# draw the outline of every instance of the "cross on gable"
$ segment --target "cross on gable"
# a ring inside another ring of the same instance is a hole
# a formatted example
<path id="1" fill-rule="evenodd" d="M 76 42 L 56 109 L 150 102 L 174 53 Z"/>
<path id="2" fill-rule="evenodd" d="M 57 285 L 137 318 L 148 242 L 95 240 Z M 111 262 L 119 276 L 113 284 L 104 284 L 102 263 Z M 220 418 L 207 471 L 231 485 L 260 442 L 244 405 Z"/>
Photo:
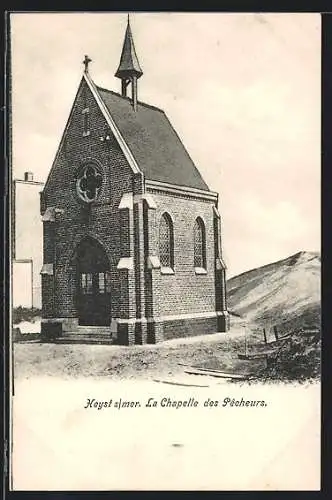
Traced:
<path id="1" fill-rule="evenodd" d="M 92 63 L 92 61 L 89 57 L 88 55 L 85 55 L 84 59 L 82 63 L 85 67 L 84 72 L 87 73 L 88 71 L 88 66 L 91 61 Z"/>

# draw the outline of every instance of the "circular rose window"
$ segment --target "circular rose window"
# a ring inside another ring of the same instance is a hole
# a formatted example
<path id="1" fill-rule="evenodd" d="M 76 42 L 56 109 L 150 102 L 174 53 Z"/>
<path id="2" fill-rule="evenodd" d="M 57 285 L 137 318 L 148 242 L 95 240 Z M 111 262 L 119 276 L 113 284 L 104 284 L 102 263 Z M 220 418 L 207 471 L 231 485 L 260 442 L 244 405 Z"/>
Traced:
<path id="1" fill-rule="evenodd" d="M 78 196 L 84 201 L 88 203 L 93 202 L 97 197 L 101 187 L 102 183 L 102 176 L 96 166 L 89 164 L 84 167 L 81 171 L 77 179 L 76 184 L 76 188 Z"/>

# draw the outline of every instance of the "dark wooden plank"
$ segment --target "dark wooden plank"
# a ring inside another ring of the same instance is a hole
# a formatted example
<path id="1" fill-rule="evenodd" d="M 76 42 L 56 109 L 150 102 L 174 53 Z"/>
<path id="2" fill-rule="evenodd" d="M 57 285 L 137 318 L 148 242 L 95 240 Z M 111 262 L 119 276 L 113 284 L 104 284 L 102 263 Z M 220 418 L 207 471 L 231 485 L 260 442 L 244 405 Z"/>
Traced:
<path id="1" fill-rule="evenodd" d="M 189 370 L 185 370 L 185 373 L 196 375 L 205 375 L 220 378 L 238 379 L 245 380 L 249 378 L 250 377 L 249 375 L 231 374 L 230 373 L 201 369 L 193 369 L 193 368 Z"/>

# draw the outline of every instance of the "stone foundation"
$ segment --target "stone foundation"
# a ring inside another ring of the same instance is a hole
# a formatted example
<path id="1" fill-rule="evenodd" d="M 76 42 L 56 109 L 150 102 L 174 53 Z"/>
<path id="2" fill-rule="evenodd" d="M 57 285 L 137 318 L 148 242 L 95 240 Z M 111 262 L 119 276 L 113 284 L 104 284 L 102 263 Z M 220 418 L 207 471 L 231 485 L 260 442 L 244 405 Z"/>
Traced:
<path id="1" fill-rule="evenodd" d="M 145 344 L 145 343 L 154 344 L 175 338 L 181 338 L 200 335 L 211 334 L 219 332 L 228 332 L 230 325 L 229 316 L 227 312 L 218 314 L 218 316 L 203 318 L 192 318 L 176 319 L 168 321 L 166 320 L 155 320 L 145 321 L 137 320 L 134 324 L 122 323 L 118 323 L 117 344 L 122 345 Z"/>
<path id="2" fill-rule="evenodd" d="M 230 325 L 230 319 L 228 313 L 226 312 L 211 317 L 201 318 L 189 318 L 166 320 L 168 319 L 159 319 L 147 320 L 144 318 L 140 319 L 118 320 L 112 335 L 114 342 L 119 345 L 135 345 L 154 344 L 170 339 L 217 333 L 218 332 L 228 332 Z M 56 318 L 52 319 L 43 319 L 41 325 L 41 337 L 46 340 L 51 340 L 60 337 L 67 332 L 74 333 L 79 330 L 78 322 L 77 318 Z M 97 327 L 91 327 L 94 331 Z M 100 327 L 103 331 L 106 327 Z M 88 330 L 88 326 L 83 327 Z M 82 337 L 82 344 L 84 342 Z"/>
<path id="3" fill-rule="evenodd" d="M 42 321 L 41 324 L 41 338 L 44 340 L 51 340 L 62 336 L 63 332 L 63 322 L 60 320 L 53 319 L 55 320 Z"/>
<path id="4" fill-rule="evenodd" d="M 209 334 L 213 334 L 219 332 L 226 332 L 229 328 L 229 322 L 227 313 L 215 317 L 201 318 L 190 318 L 167 321 L 163 321 L 163 340 L 167 340 L 175 338 L 179 338 L 195 336 Z"/>

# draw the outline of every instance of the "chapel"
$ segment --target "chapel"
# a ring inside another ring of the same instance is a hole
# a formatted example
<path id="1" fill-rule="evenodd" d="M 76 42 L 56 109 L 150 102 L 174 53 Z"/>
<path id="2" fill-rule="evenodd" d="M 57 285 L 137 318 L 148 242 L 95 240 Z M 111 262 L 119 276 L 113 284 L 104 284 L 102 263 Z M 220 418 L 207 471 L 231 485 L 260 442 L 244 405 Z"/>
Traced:
<path id="1" fill-rule="evenodd" d="M 128 18 L 120 62 L 115 74 L 121 83 L 121 93 L 99 87 L 91 77 L 89 70 L 90 57 L 85 56 L 83 74 L 51 170 L 40 197 L 40 207 L 43 224 L 42 308 L 42 335 L 46 338 L 65 338 L 84 342 L 88 339 L 102 343 L 113 342 L 124 345 L 154 343 L 173 338 L 227 331 L 229 327 L 226 294 L 226 270 L 222 255 L 221 217 L 218 208 L 218 194 L 210 190 L 163 110 L 139 100 L 139 85 L 143 72 L 136 53 L 130 22 Z"/>

